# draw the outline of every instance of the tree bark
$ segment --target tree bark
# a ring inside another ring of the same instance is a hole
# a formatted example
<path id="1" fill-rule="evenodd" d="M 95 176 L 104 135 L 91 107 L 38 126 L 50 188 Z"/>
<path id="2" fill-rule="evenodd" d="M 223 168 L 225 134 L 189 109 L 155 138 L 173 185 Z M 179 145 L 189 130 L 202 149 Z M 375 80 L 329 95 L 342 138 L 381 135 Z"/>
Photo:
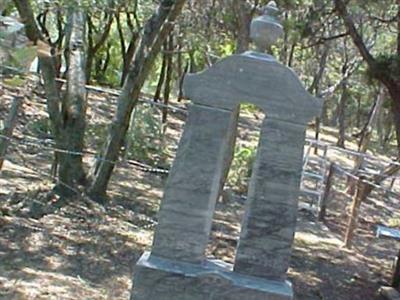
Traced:
<path id="1" fill-rule="evenodd" d="M 163 43 L 173 28 L 173 23 L 182 10 L 185 0 L 163 0 L 158 9 L 147 22 L 144 29 L 144 33 L 134 57 L 120 95 L 118 101 L 116 114 L 110 126 L 109 133 L 105 147 L 101 154 L 102 160 L 97 161 L 92 171 L 92 183 L 87 192 L 95 199 L 102 200 L 105 196 L 108 184 L 114 168 L 114 162 L 118 159 L 123 141 L 130 123 L 131 114 L 138 101 L 141 89 L 151 69 Z"/>
<path id="2" fill-rule="evenodd" d="M 339 130 L 339 137 L 337 142 L 337 146 L 344 148 L 345 148 L 345 132 L 346 126 L 345 122 L 346 118 L 345 119 L 346 108 L 349 96 L 348 92 L 347 83 L 343 81 L 342 88 L 342 92 L 341 97 L 339 103 L 338 110 Z"/>
<path id="3" fill-rule="evenodd" d="M 377 123 L 384 100 L 384 95 L 382 89 L 379 90 L 376 100 L 369 119 L 360 139 L 358 147 L 358 152 L 362 153 L 366 153 L 368 147 L 372 136 L 373 130 Z M 364 160 L 362 156 L 358 156 L 355 161 L 355 166 L 354 168 L 356 173 L 360 168 Z"/>
<path id="4" fill-rule="evenodd" d="M 85 14 L 79 10 L 71 10 L 68 17 L 68 21 L 71 25 L 69 35 L 69 70 L 67 76 L 67 90 L 62 105 L 62 111 L 63 125 L 60 136 L 60 141 L 63 149 L 72 153 L 59 153 L 59 179 L 64 184 L 59 186 L 63 194 L 68 194 L 71 192 L 66 185 L 73 187 L 78 183 L 85 184 L 86 176 L 83 166 L 82 155 L 71 154 L 73 153 L 82 153 L 84 146 L 84 136 L 86 124 L 85 118 L 86 116 L 86 100 L 85 53 Z"/>
<path id="5" fill-rule="evenodd" d="M 248 50 L 250 43 L 250 25 L 252 18 L 253 13 L 251 8 L 246 1 L 238 1 L 234 0 L 232 4 L 233 4 L 233 9 L 237 18 L 236 48 L 235 53 L 242 53 Z"/>
<path id="6" fill-rule="evenodd" d="M 124 83 L 129 70 L 129 66 L 133 58 L 136 47 L 136 43 L 138 39 L 138 32 L 133 31 L 134 26 L 131 22 L 129 17 L 129 13 L 127 13 L 128 25 L 131 31 L 131 35 L 132 35 L 129 43 L 128 48 L 126 48 L 126 44 L 122 27 L 121 21 L 118 12 L 116 16 L 117 24 L 117 28 L 119 35 L 120 40 L 121 52 L 123 59 L 123 63 L 121 80 L 120 83 L 122 87 Z"/>
<path id="7" fill-rule="evenodd" d="M 329 168 L 327 177 L 325 185 L 325 190 L 323 196 L 322 196 L 319 210 L 318 215 L 318 221 L 322 222 L 323 221 L 325 220 L 326 212 L 327 205 L 333 181 L 333 178 L 335 170 L 335 164 L 331 163 Z"/>
<path id="8" fill-rule="evenodd" d="M 366 153 L 370 142 L 373 131 L 378 119 L 380 112 L 382 106 L 384 101 L 383 92 L 381 88 L 379 91 L 368 121 L 362 133 L 359 143 L 358 148 L 358 152 L 362 154 Z M 355 157 L 354 167 L 352 173 L 356 176 L 362 167 L 364 161 L 364 157 L 361 155 Z M 356 183 L 354 179 L 349 177 L 348 181 L 348 185 L 347 192 L 350 196 L 354 194 L 355 188 Z"/>
<path id="9" fill-rule="evenodd" d="M 55 57 L 51 53 L 51 46 L 45 42 L 43 37 L 37 27 L 33 12 L 29 0 L 14 0 L 18 11 L 25 24 L 28 38 L 37 45 L 37 52 L 41 71 L 44 81 L 44 87 L 47 99 L 47 108 L 51 124 L 52 131 L 57 147 L 67 151 L 82 152 L 83 148 L 84 120 L 86 105 L 86 99 L 84 67 L 85 55 L 84 47 L 85 29 L 84 16 L 83 12 L 77 11 L 70 11 L 68 45 L 69 50 L 68 59 L 70 62 L 70 68 L 68 75 L 67 92 L 61 102 L 59 87 L 56 81 L 57 74 Z M 63 195 L 67 196 L 71 195 L 74 184 L 84 181 L 84 175 L 82 163 L 82 157 L 74 154 L 56 153 L 56 159 L 59 163 L 58 176 L 60 183 L 58 187 Z"/>
<path id="10" fill-rule="evenodd" d="M 309 88 L 309 92 L 317 96 L 318 98 L 320 95 L 320 83 L 323 77 L 326 67 L 328 56 L 329 56 L 330 46 L 331 45 L 327 44 L 322 52 L 322 54 L 320 60 L 318 72 L 315 75 L 312 83 Z M 316 117 L 315 120 L 315 138 L 318 142 L 320 131 L 322 114 L 324 113 L 324 109 L 323 109 L 320 116 Z M 317 155 L 318 155 L 318 147 L 317 144 L 313 152 Z M 323 105 L 324 107 L 325 105 L 325 101 Z"/>
<path id="11" fill-rule="evenodd" d="M 10 138 L 12 138 L 13 131 L 16 125 L 17 121 L 18 113 L 22 105 L 23 101 L 23 97 L 21 96 L 14 96 L 14 97 L 8 117 L 4 124 L 4 130 L 3 128 L 2 135 L 6 137 L 4 138 L 0 137 L 0 171 L 1 171 L 6 153 L 8 147 L 10 143 Z"/>
<path id="12" fill-rule="evenodd" d="M 169 103 L 171 87 L 172 76 L 173 68 L 173 59 L 172 52 L 174 48 L 174 41 L 173 36 L 174 35 L 170 34 L 167 44 L 166 70 L 164 87 L 164 91 L 163 95 L 164 105 L 168 105 Z M 167 121 L 168 112 L 168 108 L 167 107 L 163 107 L 162 114 L 162 122 L 164 125 Z"/>
<path id="13" fill-rule="evenodd" d="M 107 16 L 106 24 L 101 34 L 97 39 L 93 36 L 94 34 L 93 30 L 94 26 L 92 23 L 90 18 L 87 18 L 88 22 L 88 45 L 85 70 L 86 81 L 89 83 L 91 78 L 93 62 L 96 54 L 101 48 L 105 43 L 111 31 L 112 24 L 114 19 L 114 14 L 110 13 Z"/>
<path id="14" fill-rule="evenodd" d="M 167 63 L 167 55 L 168 54 L 164 53 L 162 55 L 162 60 L 160 72 L 158 81 L 155 93 L 153 99 L 154 102 L 158 102 L 160 100 L 161 96 L 162 88 L 164 84 L 165 80 L 165 76 Z M 167 48 L 167 46 L 165 42 L 164 44 L 164 50 L 168 49 Z"/>
<path id="15" fill-rule="evenodd" d="M 343 22 L 360 54 L 368 65 L 371 74 L 384 85 L 385 85 L 391 97 L 391 106 L 396 132 L 398 151 L 400 154 L 400 81 L 396 75 L 389 72 L 383 72 L 380 70 L 379 65 L 366 46 L 361 36 L 356 27 L 353 19 L 347 10 L 346 3 L 342 0 L 334 0 L 335 8 L 338 15 L 342 18 Z M 399 26 L 398 39 L 397 44 L 400 45 L 400 25 Z M 400 46 L 398 46 L 396 50 L 397 58 L 400 54 Z M 398 10 L 400 15 L 400 3 L 398 3 Z M 398 62 L 395 68 L 399 69 Z"/>

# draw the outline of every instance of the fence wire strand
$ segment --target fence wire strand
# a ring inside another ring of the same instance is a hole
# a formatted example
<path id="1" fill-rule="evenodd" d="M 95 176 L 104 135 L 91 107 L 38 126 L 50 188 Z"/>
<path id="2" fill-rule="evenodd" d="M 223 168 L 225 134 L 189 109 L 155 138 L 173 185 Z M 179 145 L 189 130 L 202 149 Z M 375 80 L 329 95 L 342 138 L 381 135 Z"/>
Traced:
<path id="1" fill-rule="evenodd" d="M 139 170 L 146 172 L 164 174 L 168 174 L 169 170 L 162 168 L 154 167 L 139 161 L 123 159 L 116 161 L 111 161 L 99 156 L 94 152 L 86 150 L 82 152 L 78 152 L 57 148 L 53 140 L 47 139 L 40 139 L 30 136 L 25 136 L 25 140 L 18 139 L 13 137 L 8 137 L 4 135 L 0 134 L 0 138 L 9 140 L 13 144 L 22 144 L 42 149 L 70 155 L 82 156 L 87 155 L 93 156 L 96 160 L 106 162 L 114 165 L 121 164 L 128 164 L 135 167 Z M 379 159 L 369 154 L 341 148 L 331 144 L 318 140 L 307 138 L 306 141 L 311 146 L 324 147 L 330 150 L 336 151 L 350 155 L 364 158 L 364 159 L 372 161 L 379 161 Z M 164 104 L 151 98 L 152 97 L 143 93 L 139 97 L 139 102 L 182 113 L 186 116 L 188 112 L 187 108 L 169 104 Z M 341 173 L 355 180 L 364 182 L 374 187 L 374 188 L 383 190 L 400 196 L 391 190 L 388 189 L 369 180 L 362 176 L 358 176 L 338 165 L 336 165 L 337 170 Z M 118 97 L 121 92 L 116 90 L 108 89 L 98 86 L 86 85 L 86 90 L 100 93 L 104 93 L 109 95 Z M 37 72 L 25 71 L 6 65 L 2 65 L 1 68 L 13 71 L 23 75 L 31 74 L 37 77 L 41 76 Z M 239 122 L 239 126 L 254 130 L 259 129 L 255 126 L 251 126 Z M 360 170 L 359 174 L 372 175 L 379 175 L 379 173 L 371 172 L 364 170 Z M 389 159 L 389 161 L 385 161 L 386 163 L 400 166 L 400 162 Z M 389 176 L 383 180 L 387 180 L 400 178 L 400 176 Z M 56 78 L 56 81 L 62 83 L 66 83 L 66 79 Z M 31 138 L 31 141 L 26 140 Z"/>

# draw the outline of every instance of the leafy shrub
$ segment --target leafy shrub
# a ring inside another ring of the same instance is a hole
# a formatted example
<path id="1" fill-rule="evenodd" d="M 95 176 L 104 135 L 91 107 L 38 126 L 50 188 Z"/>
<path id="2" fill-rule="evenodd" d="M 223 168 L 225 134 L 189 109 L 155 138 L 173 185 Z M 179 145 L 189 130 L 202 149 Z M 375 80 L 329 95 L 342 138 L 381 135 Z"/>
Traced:
<path id="1" fill-rule="evenodd" d="M 27 129 L 34 135 L 40 138 L 46 138 L 51 137 L 51 128 L 49 119 L 46 116 L 45 117 L 36 119 L 32 122 L 28 123 Z"/>
<path id="2" fill-rule="evenodd" d="M 138 105 L 135 110 L 132 116 L 132 122 L 126 137 L 124 150 L 126 158 L 144 161 L 152 165 L 162 163 L 164 158 L 164 146 L 163 133 L 161 121 L 161 113 L 156 107 L 149 105 Z"/>
<path id="3" fill-rule="evenodd" d="M 231 166 L 230 171 L 228 178 L 228 184 L 233 187 L 234 190 L 241 194 L 247 192 L 248 183 L 251 176 L 252 167 L 255 159 L 256 153 L 256 146 L 252 146 L 236 145 L 235 150 L 234 158 Z"/>

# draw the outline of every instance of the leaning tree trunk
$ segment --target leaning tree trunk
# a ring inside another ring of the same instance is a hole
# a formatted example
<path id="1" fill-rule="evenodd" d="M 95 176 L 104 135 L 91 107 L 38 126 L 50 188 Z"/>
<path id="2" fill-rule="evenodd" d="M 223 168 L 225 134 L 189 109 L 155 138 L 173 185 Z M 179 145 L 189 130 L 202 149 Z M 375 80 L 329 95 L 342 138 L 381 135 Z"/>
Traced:
<path id="1" fill-rule="evenodd" d="M 69 41 L 69 70 L 67 76 L 67 90 L 65 96 L 62 101 L 62 110 L 63 126 L 60 131 L 59 142 L 63 147 L 61 148 L 71 153 L 59 153 L 58 157 L 59 169 L 58 171 L 59 179 L 63 184 L 59 187 L 63 190 L 64 194 L 68 194 L 68 188 L 64 184 L 73 187 L 78 183 L 85 184 L 86 175 L 83 168 L 82 155 L 73 153 L 82 153 L 84 146 L 84 135 L 86 124 L 85 118 L 86 114 L 86 89 L 85 85 L 86 81 L 85 70 L 86 61 L 85 60 L 85 14 L 79 10 L 71 10 L 68 17 L 71 29 L 68 35 L 67 41 Z"/>
<path id="2" fill-rule="evenodd" d="M 162 112 L 162 124 L 164 125 L 167 123 L 168 109 L 169 102 L 171 89 L 171 85 L 173 69 L 173 54 L 172 54 L 174 47 L 174 41 L 173 36 L 174 35 L 170 34 L 167 44 L 166 63 L 164 90 L 163 96 L 163 100 L 165 107 L 163 107 Z"/>
<path id="3" fill-rule="evenodd" d="M 320 59 L 319 68 L 314 77 L 313 81 L 308 90 L 311 94 L 313 94 L 317 97 L 321 96 L 320 95 L 320 84 L 326 69 L 327 61 L 329 55 L 330 49 L 330 43 L 326 44 L 324 50 L 323 48 L 322 54 Z M 321 128 L 321 120 L 324 113 L 326 109 L 326 104 L 324 101 L 323 106 L 323 108 L 320 116 L 316 117 L 315 120 L 315 140 L 319 141 L 319 137 Z M 317 155 L 318 155 L 318 146 L 317 144 L 313 152 Z M 320 53 L 317 54 L 320 55 Z"/>
<path id="4" fill-rule="evenodd" d="M 4 127 L 1 133 L 4 137 L 0 137 L 0 171 L 1 171 L 6 153 L 8 147 L 10 143 L 10 139 L 12 138 L 14 128 L 15 128 L 17 121 L 18 113 L 22 105 L 23 100 L 24 98 L 23 96 L 15 95 L 11 106 L 10 112 L 7 119 L 4 124 Z"/>
<path id="5" fill-rule="evenodd" d="M 112 25 L 114 18 L 114 13 L 107 13 L 106 16 L 107 21 L 100 36 L 96 38 L 94 31 L 94 26 L 89 16 L 86 18 L 88 22 L 88 38 L 87 53 L 85 65 L 85 74 L 87 82 L 90 82 L 91 79 L 93 62 L 98 51 L 103 47 L 109 36 L 111 31 Z M 109 8 L 112 9 L 112 7 Z"/>
<path id="6" fill-rule="evenodd" d="M 342 92 L 341 97 L 339 103 L 338 111 L 339 127 L 339 137 L 337 142 L 337 146 L 344 148 L 345 148 L 345 128 L 346 130 L 345 119 L 346 107 L 349 96 L 346 82 L 342 82 Z"/>
<path id="7" fill-rule="evenodd" d="M 102 160 L 97 161 L 92 171 L 92 183 L 88 190 L 89 194 L 96 199 L 100 200 L 105 196 L 108 184 L 112 174 L 115 164 L 118 159 L 123 142 L 130 123 L 131 114 L 138 101 L 141 89 L 151 69 L 163 43 L 173 28 L 173 24 L 180 13 L 186 0 L 162 0 L 158 9 L 147 22 L 144 29 L 144 33 L 137 50 L 120 95 L 118 99 L 117 112 L 111 124 L 105 147 L 101 154 Z"/>
<path id="8" fill-rule="evenodd" d="M 400 153 L 400 81 L 396 75 L 398 73 L 399 67 L 398 63 L 393 65 L 398 69 L 391 72 L 388 70 L 382 71 L 377 60 L 372 55 L 364 42 L 362 37 L 356 27 L 352 17 L 348 11 L 346 2 L 342 0 L 334 0 L 335 10 L 339 17 L 343 20 L 344 24 L 360 54 L 368 65 L 372 76 L 378 80 L 384 85 L 385 85 L 391 97 L 391 108 L 396 130 L 398 153 Z M 386 177 L 394 174 L 399 171 L 400 166 L 396 164 L 393 164 L 380 174 L 375 176 L 372 181 L 376 184 L 380 184 Z M 397 38 L 397 56 L 400 55 L 400 18 L 397 21 L 399 30 Z M 362 193 L 364 200 L 372 190 L 372 186 L 369 185 L 367 191 Z M 349 228 L 346 234 L 346 240 L 348 240 L 348 236 L 352 237 L 352 232 L 355 229 Z M 400 5 L 398 5 L 398 15 L 400 16 Z M 351 242 L 346 241 L 346 244 L 351 246 Z M 363 202 L 357 200 L 357 204 Z M 355 210 L 356 214 L 358 211 L 356 208 Z"/>
<path id="9" fill-rule="evenodd" d="M 69 20 L 71 23 L 69 36 L 70 44 L 68 45 L 71 50 L 69 56 L 72 69 L 68 77 L 69 81 L 65 98 L 61 101 L 59 87 L 56 81 L 57 73 L 56 64 L 56 60 L 51 51 L 51 47 L 47 43 L 37 27 L 35 17 L 29 0 L 14 0 L 16 7 L 21 18 L 24 22 L 27 36 L 31 41 L 37 45 L 37 52 L 47 100 L 47 108 L 49 115 L 52 131 L 57 147 L 72 152 L 82 152 L 83 148 L 84 117 L 86 92 L 84 87 L 85 79 L 83 70 L 84 58 L 84 39 L 85 35 L 84 22 L 84 16 L 82 12 L 73 12 Z M 55 153 L 59 161 L 58 178 L 60 191 L 66 196 L 71 194 L 74 183 L 84 180 L 82 162 L 82 158 L 72 153 Z"/>
<path id="10" fill-rule="evenodd" d="M 358 152 L 362 154 L 366 153 L 372 136 L 373 130 L 377 122 L 384 100 L 383 91 L 380 89 L 366 125 L 362 132 L 358 147 Z M 354 167 L 352 173 L 356 175 L 362 167 L 364 160 L 364 156 L 360 155 L 355 157 Z M 352 178 L 350 176 L 348 180 L 348 185 L 347 192 L 350 196 L 354 194 L 356 181 Z"/>
<path id="11" fill-rule="evenodd" d="M 156 102 L 160 101 L 162 90 L 163 84 L 164 86 L 165 77 L 167 62 L 167 54 L 164 52 L 162 56 L 162 60 L 160 72 L 158 81 L 156 89 L 154 94 L 153 101 Z M 165 42 L 163 48 L 166 52 L 167 48 L 166 43 Z"/>

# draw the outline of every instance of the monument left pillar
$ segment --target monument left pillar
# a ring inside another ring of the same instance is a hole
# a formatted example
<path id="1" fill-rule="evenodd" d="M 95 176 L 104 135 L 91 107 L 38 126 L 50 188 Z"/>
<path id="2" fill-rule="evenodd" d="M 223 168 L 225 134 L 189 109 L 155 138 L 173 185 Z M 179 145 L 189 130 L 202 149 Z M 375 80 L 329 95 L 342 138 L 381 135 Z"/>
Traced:
<path id="1" fill-rule="evenodd" d="M 160 298 L 163 291 L 163 285 L 143 281 L 160 279 L 157 268 L 149 268 L 149 258 L 183 262 L 200 265 L 205 259 L 205 250 L 207 246 L 212 223 L 212 219 L 219 190 L 219 186 L 224 168 L 225 156 L 227 151 L 235 123 L 232 111 L 224 109 L 218 109 L 200 105 L 192 104 L 189 109 L 189 113 L 185 128 L 166 186 L 159 213 L 158 225 L 155 234 L 151 253 L 145 253 L 141 260 L 136 267 L 132 299 L 136 300 L 147 299 L 175 299 L 169 298 L 165 294 Z M 148 289 L 153 285 L 156 289 Z"/>

